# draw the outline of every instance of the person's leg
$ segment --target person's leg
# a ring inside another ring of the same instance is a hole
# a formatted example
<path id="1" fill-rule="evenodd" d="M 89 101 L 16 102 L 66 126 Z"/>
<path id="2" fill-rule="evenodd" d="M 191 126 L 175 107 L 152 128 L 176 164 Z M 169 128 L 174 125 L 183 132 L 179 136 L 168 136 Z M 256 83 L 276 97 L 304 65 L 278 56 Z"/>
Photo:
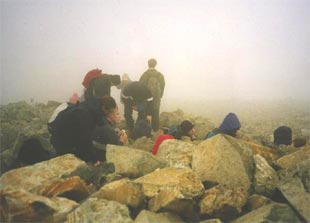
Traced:
<path id="1" fill-rule="evenodd" d="M 152 128 L 154 132 L 157 132 L 159 128 L 159 123 L 160 119 L 159 121 L 160 104 L 160 99 L 154 99 L 153 104 L 152 121 Z"/>
<path id="2" fill-rule="evenodd" d="M 134 120 L 132 116 L 133 110 L 132 106 L 133 106 L 132 102 L 129 100 L 124 100 L 124 115 L 128 128 L 128 129 L 130 133 L 133 129 L 134 125 Z"/>

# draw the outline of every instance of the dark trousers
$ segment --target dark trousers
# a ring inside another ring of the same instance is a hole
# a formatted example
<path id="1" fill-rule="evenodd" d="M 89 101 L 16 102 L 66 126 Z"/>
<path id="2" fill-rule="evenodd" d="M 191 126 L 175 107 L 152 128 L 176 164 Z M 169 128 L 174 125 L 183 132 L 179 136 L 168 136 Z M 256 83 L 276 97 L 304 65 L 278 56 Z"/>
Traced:
<path id="1" fill-rule="evenodd" d="M 134 120 L 132 116 L 133 112 L 133 106 L 137 106 L 137 104 L 130 100 L 124 100 L 124 116 L 128 127 L 131 132 L 133 130 L 135 121 Z M 141 103 L 141 104 L 143 107 L 143 109 L 138 110 L 138 116 L 137 120 L 144 119 L 146 120 L 146 103 Z"/>
<path id="2" fill-rule="evenodd" d="M 159 98 L 155 98 L 153 99 L 153 103 L 152 120 L 152 128 L 154 132 L 158 131 L 159 127 L 159 122 L 160 122 L 159 118 L 160 108 L 161 99 Z"/>

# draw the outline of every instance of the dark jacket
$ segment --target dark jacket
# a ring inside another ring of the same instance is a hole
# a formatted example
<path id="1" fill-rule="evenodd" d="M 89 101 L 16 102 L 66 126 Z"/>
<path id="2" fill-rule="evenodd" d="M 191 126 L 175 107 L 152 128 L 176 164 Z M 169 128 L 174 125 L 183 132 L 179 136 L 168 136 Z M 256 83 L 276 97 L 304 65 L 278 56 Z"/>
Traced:
<path id="1" fill-rule="evenodd" d="M 119 135 L 117 134 L 115 125 L 113 125 L 105 116 L 103 119 L 103 123 L 101 126 L 97 126 L 94 132 L 93 139 L 93 140 L 97 142 L 105 145 L 109 144 L 116 145 L 123 145 L 123 144 L 119 139 Z"/>
<path id="2" fill-rule="evenodd" d="M 207 134 L 206 139 L 209 138 L 210 138 L 219 133 L 228 135 L 233 136 L 235 136 L 236 132 L 241 128 L 241 125 L 237 116 L 233 113 L 229 113 L 224 119 L 220 127 L 213 130 Z"/>
<path id="3" fill-rule="evenodd" d="M 150 68 L 142 74 L 139 81 L 148 86 L 148 83 L 151 77 L 156 77 L 158 80 L 160 85 L 161 91 L 161 96 L 159 97 L 162 97 L 164 92 L 165 84 L 165 80 L 163 75 L 155 69 L 154 68 Z"/>
<path id="4" fill-rule="evenodd" d="M 57 155 L 61 155 L 69 153 L 73 153 L 78 157 L 85 161 L 92 161 L 94 162 L 101 159 L 92 143 L 92 138 L 93 132 L 97 124 L 101 123 L 103 114 L 102 113 L 100 104 L 98 100 L 94 98 L 90 98 L 83 102 L 69 106 L 66 109 L 59 113 L 54 121 L 48 124 L 51 135 L 51 142 L 56 150 Z"/>
<path id="5" fill-rule="evenodd" d="M 122 96 L 124 102 L 129 101 L 131 101 L 133 105 L 136 105 L 145 103 L 147 105 L 146 106 L 145 110 L 147 115 L 151 115 L 152 113 L 153 106 L 152 101 L 153 103 L 153 98 L 151 93 L 149 89 L 142 83 L 138 81 L 134 81 L 127 85 L 124 90 Z"/>

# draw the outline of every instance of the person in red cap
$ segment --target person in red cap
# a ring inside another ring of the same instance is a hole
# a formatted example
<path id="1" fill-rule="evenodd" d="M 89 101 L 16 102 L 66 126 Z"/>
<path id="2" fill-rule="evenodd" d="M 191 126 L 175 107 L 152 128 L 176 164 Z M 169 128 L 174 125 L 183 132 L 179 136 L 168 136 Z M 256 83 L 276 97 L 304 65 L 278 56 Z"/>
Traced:
<path id="1" fill-rule="evenodd" d="M 98 69 L 93 69 L 86 74 L 82 83 L 85 88 L 85 90 L 84 95 L 85 99 L 92 97 L 100 98 L 104 96 L 110 96 L 111 92 L 111 86 L 115 86 L 120 84 L 120 75 L 116 75 L 106 74 L 102 73 L 102 70 Z"/>
<path id="2" fill-rule="evenodd" d="M 166 131 L 165 134 L 162 134 L 158 136 L 153 147 L 152 152 L 153 155 L 156 155 L 158 151 L 159 147 L 163 141 L 170 139 L 175 139 L 182 140 L 184 136 L 185 137 L 189 137 L 191 140 L 192 141 L 196 139 L 195 135 L 195 131 L 193 123 L 188 120 L 184 120 L 180 125 L 171 127 L 171 128 Z"/>

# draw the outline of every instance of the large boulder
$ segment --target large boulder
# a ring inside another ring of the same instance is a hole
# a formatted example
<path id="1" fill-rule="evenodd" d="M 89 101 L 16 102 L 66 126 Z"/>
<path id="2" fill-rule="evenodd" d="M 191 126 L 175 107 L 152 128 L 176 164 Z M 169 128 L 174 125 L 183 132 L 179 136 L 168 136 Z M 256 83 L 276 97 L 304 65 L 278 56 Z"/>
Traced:
<path id="1" fill-rule="evenodd" d="M 242 207 L 246 204 L 248 196 L 245 187 L 231 187 L 223 185 L 218 185 L 206 191 L 199 204 L 200 208 L 201 214 L 210 217 L 214 217 L 219 218 L 224 221 L 228 221 L 233 219 L 241 213 Z"/>
<path id="2" fill-rule="evenodd" d="M 278 159 L 276 162 L 277 165 L 282 168 L 294 168 L 296 165 L 297 164 L 303 161 L 308 160 L 310 159 L 310 147 L 305 147 L 295 152 L 284 156 Z"/>
<path id="3" fill-rule="evenodd" d="M 192 159 L 192 155 L 196 147 L 195 145 L 191 143 L 185 142 L 178 140 L 172 139 L 170 140 L 165 140 L 160 146 L 158 152 L 157 151 L 156 157 L 163 162 L 168 166 L 173 167 L 191 167 Z"/>
<path id="4" fill-rule="evenodd" d="M 189 169 L 177 168 L 167 167 L 169 168 L 160 169 L 134 180 L 134 182 L 141 183 L 143 186 L 143 190 L 146 197 L 151 198 L 158 194 L 162 190 L 169 189 L 174 187 L 186 198 L 192 198 L 197 197 L 203 194 L 204 188 L 196 173 Z"/>
<path id="5" fill-rule="evenodd" d="M 272 196 L 276 188 L 279 181 L 279 179 L 276 172 L 261 155 L 257 154 L 255 155 L 254 156 L 255 166 L 254 183 L 253 181 L 254 187 L 254 189 L 257 194 L 263 195 L 268 197 Z"/>
<path id="6" fill-rule="evenodd" d="M 52 198 L 48 198 L 30 193 L 22 189 L 16 189 L 11 187 L 7 187 L 0 190 L 1 210 L 0 212 L 2 216 L 0 218 L 2 222 L 62 222 L 66 219 L 66 215 L 71 211 L 79 205 L 76 202 L 65 198 L 56 197 Z"/>
<path id="7" fill-rule="evenodd" d="M 113 163 L 115 167 L 115 172 L 127 177 L 134 178 L 140 177 L 153 171 L 156 169 L 164 166 L 165 165 L 150 153 L 141 150 L 133 149 L 128 147 L 112 145 L 107 145 L 106 155 L 106 159 L 108 163 Z"/>
<path id="8" fill-rule="evenodd" d="M 124 179 L 118 180 L 107 184 L 102 187 L 95 193 L 91 196 L 94 197 L 100 198 L 102 199 L 113 200 L 132 207 L 135 208 L 141 207 L 144 203 L 145 202 L 145 198 L 143 192 L 142 186 L 141 184 L 132 182 L 129 178 L 125 178 Z"/>
<path id="9" fill-rule="evenodd" d="M 81 166 L 86 164 L 85 162 L 79 159 L 70 153 L 66 155 L 57 157 L 53 159 L 46 161 L 38 163 L 34 165 L 11 170 L 7 172 L 1 176 L 0 181 L 1 187 L 11 186 L 11 187 L 23 189 L 27 191 L 31 191 L 43 184 L 49 181 L 55 180 L 61 178 L 63 175 L 71 173 Z"/>
<path id="10" fill-rule="evenodd" d="M 284 196 L 295 209 L 303 218 L 304 221 L 309 222 L 310 222 L 310 195 L 309 193 L 305 191 L 303 184 L 299 177 L 298 178 L 297 176 L 292 178 L 284 180 L 280 182 L 278 187 L 281 192 Z"/>
<path id="11" fill-rule="evenodd" d="M 192 166 L 193 170 L 197 173 L 201 181 L 209 181 L 234 187 L 235 186 L 244 186 L 247 191 L 250 187 L 250 178 L 247 172 L 241 157 L 238 151 L 234 147 L 227 139 L 224 135 L 219 134 L 204 141 L 198 145 L 193 154 L 193 159 Z"/>
<path id="12" fill-rule="evenodd" d="M 151 152 L 153 147 L 154 143 L 151 139 L 144 136 L 142 137 L 141 137 L 135 140 L 131 146 L 133 148 L 149 152 Z"/>
<path id="13" fill-rule="evenodd" d="M 249 147 L 252 150 L 253 154 L 253 155 L 258 154 L 265 158 L 267 162 L 271 165 L 278 159 L 282 156 L 283 156 L 283 153 L 279 150 L 272 148 L 264 146 L 251 142 L 247 141 L 243 141 L 243 143 Z"/>
<path id="14" fill-rule="evenodd" d="M 74 211 L 67 215 L 66 223 L 74 223 L 95 222 L 99 222 L 120 223 L 118 222 L 125 223 L 130 223 L 133 221 L 130 217 L 129 211 L 127 206 L 118 202 L 101 199 L 94 197 L 90 197 L 85 201 L 77 208 Z"/>

